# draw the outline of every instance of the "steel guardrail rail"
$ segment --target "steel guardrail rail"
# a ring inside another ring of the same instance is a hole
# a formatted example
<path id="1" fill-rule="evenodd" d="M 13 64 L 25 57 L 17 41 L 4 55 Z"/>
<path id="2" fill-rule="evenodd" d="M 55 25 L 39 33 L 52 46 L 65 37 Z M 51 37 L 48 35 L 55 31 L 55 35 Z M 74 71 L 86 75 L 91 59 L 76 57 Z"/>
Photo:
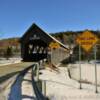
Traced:
<path id="1" fill-rule="evenodd" d="M 34 91 L 36 95 L 37 100 L 46 100 L 46 98 L 41 92 L 38 88 L 35 81 L 33 73 L 34 70 L 32 68 L 32 75 L 31 73 L 32 77 L 31 75 L 32 79 L 32 82 Z M 34 67 L 37 65 L 35 64 L 34 64 Z M 35 68 L 34 68 L 34 69 L 35 69 Z"/>
<path id="2" fill-rule="evenodd" d="M 16 79 L 13 84 L 12 84 L 11 89 L 9 94 L 8 100 L 16 100 L 16 99 L 12 98 L 12 91 L 15 89 L 13 88 L 14 84 L 16 84 L 17 81 L 18 81 L 19 78 L 22 80 L 25 74 L 28 72 L 29 69 L 33 68 L 33 65 L 30 66 L 29 67 L 21 71 L 18 76 L 16 77 Z M 20 97 L 21 94 L 20 93 L 21 90 L 20 90 L 18 95 Z M 17 100 L 19 100 L 19 98 Z M 20 84 L 22 84 L 20 83 Z M 21 78 L 20 77 L 21 77 Z"/>

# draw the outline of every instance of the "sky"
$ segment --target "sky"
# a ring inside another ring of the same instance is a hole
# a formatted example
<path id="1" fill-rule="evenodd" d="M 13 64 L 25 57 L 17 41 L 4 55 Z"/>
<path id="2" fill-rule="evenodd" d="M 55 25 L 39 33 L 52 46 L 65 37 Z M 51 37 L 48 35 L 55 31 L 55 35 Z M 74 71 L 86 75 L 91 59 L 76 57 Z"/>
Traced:
<path id="1" fill-rule="evenodd" d="M 75 31 L 89 29 L 96 30 L 100 30 L 100 0 L 0 0 L 0 38 L 17 37 L 21 37 L 24 33 L 32 24 L 33 23 L 35 23 L 46 32 L 48 33 L 52 33 L 64 31 Z"/>

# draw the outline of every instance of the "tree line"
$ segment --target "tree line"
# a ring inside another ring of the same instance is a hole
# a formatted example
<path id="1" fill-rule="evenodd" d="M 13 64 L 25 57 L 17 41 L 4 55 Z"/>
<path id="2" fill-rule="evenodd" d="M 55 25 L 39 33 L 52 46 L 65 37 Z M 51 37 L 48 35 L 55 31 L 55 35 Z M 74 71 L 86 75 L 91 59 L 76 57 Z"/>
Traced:
<path id="1" fill-rule="evenodd" d="M 19 42 L 20 38 L 18 36 L 17 38 L 13 38 L 5 39 L 0 40 L 0 56 L 3 56 L 7 58 L 7 59 L 12 56 L 16 53 L 20 53 L 20 43 Z M 66 45 L 70 46 L 68 47 L 71 48 L 71 45 L 74 45 L 74 55 L 72 56 L 79 57 L 77 56 L 78 54 L 78 46 L 75 41 L 76 37 L 80 34 L 84 32 L 85 31 L 66 31 L 64 32 L 50 33 L 51 35 Z M 96 35 L 100 38 L 100 31 L 97 31 L 89 30 Z M 98 54 L 98 58 L 100 58 L 100 54 L 99 50 L 100 52 L 100 47 L 96 48 L 98 49 L 97 56 Z M 85 59 L 86 55 L 86 54 L 83 50 L 82 58 Z M 98 43 L 100 44 L 100 40 Z M 74 58 L 77 59 L 79 58 Z"/>

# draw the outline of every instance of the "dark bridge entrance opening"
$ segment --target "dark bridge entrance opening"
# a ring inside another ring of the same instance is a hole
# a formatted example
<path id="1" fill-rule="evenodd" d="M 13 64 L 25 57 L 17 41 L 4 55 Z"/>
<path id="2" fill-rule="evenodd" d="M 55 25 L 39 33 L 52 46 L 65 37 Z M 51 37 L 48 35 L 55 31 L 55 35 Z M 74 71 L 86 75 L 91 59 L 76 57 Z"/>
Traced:
<path id="1" fill-rule="evenodd" d="M 39 60 L 47 58 L 47 44 L 43 41 L 39 39 L 40 40 L 34 40 L 28 41 L 25 47 L 25 53 L 24 60 L 27 61 L 39 61 Z"/>

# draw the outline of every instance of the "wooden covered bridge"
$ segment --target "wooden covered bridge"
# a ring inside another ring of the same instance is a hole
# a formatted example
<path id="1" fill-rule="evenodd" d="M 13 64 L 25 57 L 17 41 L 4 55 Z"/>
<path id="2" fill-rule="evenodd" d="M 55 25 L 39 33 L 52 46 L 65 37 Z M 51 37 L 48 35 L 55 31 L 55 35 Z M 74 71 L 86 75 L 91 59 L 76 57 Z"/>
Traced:
<path id="1" fill-rule="evenodd" d="M 25 61 L 37 61 L 47 58 L 48 51 L 48 47 L 51 42 L 56 42 L 62 47 L 68 50 L 68 48 L 63 44 L 50 35 L 45 32 L 35 24 L 32 24 L 31 26 L 24 34 L 21 38 L 20 40 L 21 44 L 21 56 L 24 62 Z"/>

